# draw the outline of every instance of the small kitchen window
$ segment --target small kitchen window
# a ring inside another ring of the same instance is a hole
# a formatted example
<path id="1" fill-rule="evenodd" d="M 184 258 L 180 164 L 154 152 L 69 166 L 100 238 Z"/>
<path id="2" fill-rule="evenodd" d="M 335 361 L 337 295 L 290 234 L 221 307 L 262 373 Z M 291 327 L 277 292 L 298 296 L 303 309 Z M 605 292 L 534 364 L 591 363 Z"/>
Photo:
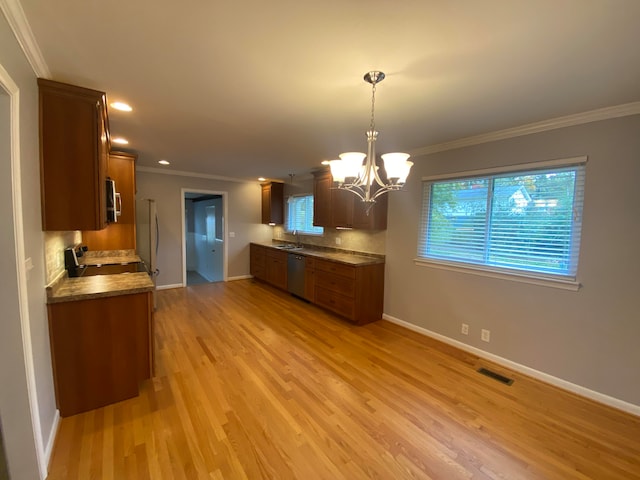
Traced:
<path id="1" fill-rule="evenodd" d="M 561 284 L 570 289 L 578 289 L 577 274 L 581 231 L 586 157 L 577 158 L 435 177 L 423 179 L 422 223 L 419 236 L 417 264 L 497 275 L 556 286 Z"/>
<path id="2" fill-rule="evenodd" d="M 290 232 L 296 231 L 301 234 L 314 235 L 323 235 L 323 227 L 313 226 L 313 195 L 297 195 L 295 196 L 290 196 L 287 202 L 287 209 L 286 230 Z"/>

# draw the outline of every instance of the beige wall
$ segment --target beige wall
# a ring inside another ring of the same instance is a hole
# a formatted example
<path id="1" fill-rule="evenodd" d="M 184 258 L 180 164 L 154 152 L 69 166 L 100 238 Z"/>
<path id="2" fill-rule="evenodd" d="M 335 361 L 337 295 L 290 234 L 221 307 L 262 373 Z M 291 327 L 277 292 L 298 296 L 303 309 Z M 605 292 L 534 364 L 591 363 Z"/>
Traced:
<path id="1" fill-rule="evenodd" d="M 45 278 L 44 237 L 41 229 L 40 210 L 38 125 L 38 103 L 36 78 L 4 17 L 0 14 L 0 64 L 19 88 L 20 167 L 21 185 L 12 184 L 7 140 L 3 140 L 0 158 L 2 200 L 0 206 L 3 222 L 1 248 L 4 257 L 1 262 L 3 283 L 1 303 L 3 311 L 0 324 L 2 385 L 0 389 L 0 409 L 11 478 L 31 480 L 38 477 L 36 450 L 44 452 L 50 447 L 56 415 L 45 301 Z M 11 197 L 12 190 L 19 194 L 22 201 L 22 218 L 24 238 L 24 258 L 16 259 L 13 237 L 13 211 Z M 34 268 L 27 273 L 26 292 L 26 308 L 21 313 L 17 310 L 18 284 L 16 275 L 17 261 L 21 262 L 31 258 Z M 26 357 L 33 367 L 33 376 L 27 378 L 23 340 L 31 345 L 32 354 L 26 353 Z M 33 422 L 29 411 L 28 384 L 32 386 L 31 392 L 35 401 Z M 20 315 L 24 319 L 28 328 L 21 328 Z M 2 122 L 7 122 L 4 112 Z"/>
<path id="2" fill-rule="evenodd" d="M 640 115 L 599 122 L 439 153 L 416 159 L 405 193 L 390 197 L 386 271 L 385 313 L 398 319 L 600 393 L 640 406 L 640 325 L 638 309 L 640 262 L 640 201 L 638 184 L 640 177 Z M 583 286 L 577 292 L 419 266 L 415 266 L 421 199 L 421 180 L 423 176 L 481 168 L 570 157 L 587 154 L 584 217 L 578 279 Z M 480 342 L 480 331 L 483 327 L 491 331 L 491 343 Z M 470 325 L 470 336 L 460 335 L 462 322 Z"/>
<path id="3" fill-rule="evenodd" d="M 160 242 L 158 254 L 158 266 L 160 273 L 157 280 L 160 287 L 182 284 L 182 232 L 181 189 L 214 191 L 219 193 L 227 192 L 227 221 L 228 233 L 235 233 L 234 239 L 227 236 L 228 274 L 229 278 L 249 275 L 249 242 L 254 241 L 268 241 L 271 237 L 270 227 L 261 224 L 261 186 L 256 182 L 237 182 L 142 171 L 138 171 L 136 175 L 137 181 L 137 198 L 150 198 L 156 200 L 159 222 Z"/>

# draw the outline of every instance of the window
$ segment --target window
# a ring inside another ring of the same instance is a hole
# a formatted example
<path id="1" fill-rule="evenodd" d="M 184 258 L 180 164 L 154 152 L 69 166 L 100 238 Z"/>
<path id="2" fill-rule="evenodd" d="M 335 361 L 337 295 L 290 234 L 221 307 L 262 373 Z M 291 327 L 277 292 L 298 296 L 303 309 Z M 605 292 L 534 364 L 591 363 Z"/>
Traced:
<path id="1" fill-rule="evenodd" d="M 418 259 L 504 273 L 510 273 L 575 282 L 577 270 L 582 214 L 585 163 L 586 157 L 564 161 L 546 162 L 544 169 L 535 169 L 529 164 L 529 169 L 502 171 L 492 170 L 485 174 L 479 172 L 463 177 L 426 180 L 423 186 L 423 215 L 418 250 Z"/>
<path id="2" fill-rule="evenodd" d="M 305 195 L 303 196 L 292 196 L 288 198 L 287 220 L 286 227 L 287 231 L 296 231 L 303 234 L 314 234 L 319 235 L 323 234 L 323 228 L 319 227 L 313 226 L 313 195 Z"/>

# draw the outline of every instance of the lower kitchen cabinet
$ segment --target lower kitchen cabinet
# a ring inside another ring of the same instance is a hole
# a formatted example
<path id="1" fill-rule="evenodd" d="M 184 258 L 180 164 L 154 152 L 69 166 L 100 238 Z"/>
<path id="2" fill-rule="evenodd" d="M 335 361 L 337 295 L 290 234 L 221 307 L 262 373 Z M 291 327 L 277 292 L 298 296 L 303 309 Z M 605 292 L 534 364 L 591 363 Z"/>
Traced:
<path id="1" fill-rule="evenodd" d="M 315 303 L 334 312 L 357 324 L 365 324 L 381 319 L 383 308 L 384 284 L 384 264 L 354 265 L 348 265 L 317 258 L 315 264 Z"/>
<path id="2" fill-rule="evenodd" d="M 306 257 L 305 262 L 305 284 L 304 289 L 305 295 L 305 299 L 315 304 L 315 259 L 311 257 Z"/>
<path id="3" fill-rule="evenodd" d="M 250 244 L 250 274 L 255 278 L 262 280 L 266 280 L 266 252 L 267 248 L 263 246 L 255 244 Z"/>
<path id="4" fill-rule="evenodd" d="M 282 289 L 287 289 L 287 267 L 288 253 L 284 251 L 274 250 L 276 249 L 266 248 L 266 281 L 275 286 Z"/>
<path id="5" fill-rule="evenodd" d="M 151 377 L 153 368 L 153 329 L 151 292 L 140 293 L 48 304 L 49 327 L 55 389 L 58 408 L 62 417 L 73 415 L 137 396 L 140 381 Z"/>
<path id="6" fill-rule="evenodd" d="M 305 265 L 304 298 L 308 301 L 331 311 L 353 323 L 360 325 L 382 319 L 384 290 L 384 263 L 364 264 L 347 264 L 306 254 Z M 283 290 L 287 290 L 287 252 L 256 244 L 250 244 L 250 271 L 253 276 Z"/>

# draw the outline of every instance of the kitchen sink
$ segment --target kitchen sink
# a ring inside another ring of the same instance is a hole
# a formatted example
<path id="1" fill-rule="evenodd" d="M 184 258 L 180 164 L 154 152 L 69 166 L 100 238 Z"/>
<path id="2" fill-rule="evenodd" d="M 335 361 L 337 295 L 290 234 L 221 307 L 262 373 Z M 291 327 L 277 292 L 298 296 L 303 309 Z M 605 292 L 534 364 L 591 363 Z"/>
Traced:
<path id="1" fill-rule="evenodd" d="M 280 245 L 274 245 L 275 248 L 286 250 L 299 250 L 303 248 L 295 245 L 289 244 L 284 244 Z"/>

